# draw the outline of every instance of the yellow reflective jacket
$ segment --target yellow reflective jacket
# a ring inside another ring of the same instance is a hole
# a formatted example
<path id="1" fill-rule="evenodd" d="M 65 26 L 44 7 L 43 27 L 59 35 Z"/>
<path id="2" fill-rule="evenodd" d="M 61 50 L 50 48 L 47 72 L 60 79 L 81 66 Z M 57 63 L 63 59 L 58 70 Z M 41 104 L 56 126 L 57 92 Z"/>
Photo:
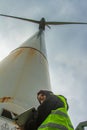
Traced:
<path id="1" fill-rule="evenodd" d="M 74 130 L 73 126 L 68 115 L 67 110 L 67 104 L 65 98 L 62 96 L 58 96 L 64 103 L 65 104 L 64 107 L 56 109 L 57 110 L 52 110 L 50 114 L 48 116 L 39 127 L 38 130 Z"/>

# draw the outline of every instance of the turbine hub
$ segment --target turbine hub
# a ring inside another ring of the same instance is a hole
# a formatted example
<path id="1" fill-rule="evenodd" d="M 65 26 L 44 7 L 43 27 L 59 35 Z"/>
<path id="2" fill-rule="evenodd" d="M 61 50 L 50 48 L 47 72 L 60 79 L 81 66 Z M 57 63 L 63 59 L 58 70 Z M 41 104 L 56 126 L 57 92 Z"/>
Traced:
<path id="1" fill-rule="evenodd" d="M 40 20 L 39 29 L 41 30 L 45 30 L 45 18 L 43 18 Z"/>

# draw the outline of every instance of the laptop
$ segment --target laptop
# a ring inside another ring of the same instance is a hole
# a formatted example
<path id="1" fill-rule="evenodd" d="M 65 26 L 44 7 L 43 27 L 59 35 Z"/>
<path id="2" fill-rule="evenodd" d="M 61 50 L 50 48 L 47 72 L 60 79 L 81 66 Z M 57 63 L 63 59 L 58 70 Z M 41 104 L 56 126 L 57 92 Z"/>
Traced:
<path id="1" fill-rule="evenodd" d="M 27 110 L 21 114 L 17 116 L 16 115 L 15 121 L 17 124 L 18 125 L 21 127 L 25 127 L 24 126 L 27 121 L 27 120 L 31 120 L 34 116 L 35 107 L 34 109 L 34 107 L 32 108 L 28 110 Z"/>

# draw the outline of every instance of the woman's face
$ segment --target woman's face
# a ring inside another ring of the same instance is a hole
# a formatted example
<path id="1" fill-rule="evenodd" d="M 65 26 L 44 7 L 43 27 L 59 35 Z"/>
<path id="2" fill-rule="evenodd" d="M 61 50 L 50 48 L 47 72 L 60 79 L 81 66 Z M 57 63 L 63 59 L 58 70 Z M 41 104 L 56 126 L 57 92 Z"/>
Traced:
<path id="1" fill-rule="evenodd" d="M 46 95 L 40 93 L 37 97 L 37 98 L 41 105 L 46 99 Z"/>

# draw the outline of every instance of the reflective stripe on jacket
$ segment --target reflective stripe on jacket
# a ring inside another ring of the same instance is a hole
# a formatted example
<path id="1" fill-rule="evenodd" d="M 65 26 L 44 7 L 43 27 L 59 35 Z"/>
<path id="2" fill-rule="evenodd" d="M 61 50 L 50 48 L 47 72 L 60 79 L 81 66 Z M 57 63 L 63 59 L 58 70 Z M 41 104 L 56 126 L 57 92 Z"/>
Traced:
<path id="1" fill-rule="evenodd" d="M 65 105 L 65 107 L 59 108 L 55 110 L 53 110 L 52 109 L 51 114 L 48 115 L 48 116 L 44 121 L 39 127 L 38 130 L 74 130 L 74 129 L 71 122 L 67 112 L 66 105 L 66 100 L 62 98 L 64 97 L 61 98 L 61 95 L 60 97 L 64 103 Z"/>

